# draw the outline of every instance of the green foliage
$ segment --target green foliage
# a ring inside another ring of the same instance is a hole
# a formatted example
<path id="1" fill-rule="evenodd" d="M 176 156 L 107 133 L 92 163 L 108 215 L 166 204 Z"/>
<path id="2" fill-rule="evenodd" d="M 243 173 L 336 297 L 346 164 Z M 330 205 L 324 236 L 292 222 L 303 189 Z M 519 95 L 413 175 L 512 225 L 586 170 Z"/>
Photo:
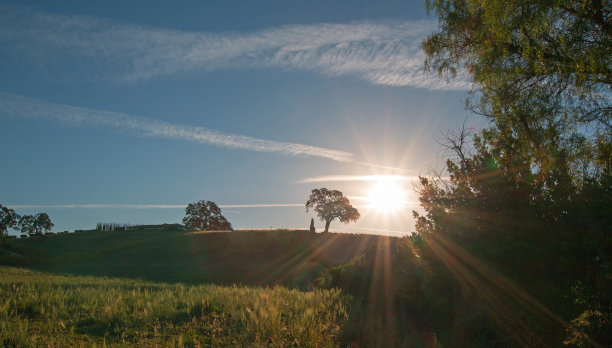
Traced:
<path id="1" fill-rule="evenodd" d="M 609 2 L 556 0 L 517 1 L 428 0 L 427 7 L 439 17 L 439 28 L 421 45 L 427 55 L 426 66 L 449 78 L 465 71 L 474 83 L 467 107 L 490 120 L 489 127 L 472 137 L 464 128 L 459 134 L 450 133 L 444 145 L 451 152 L 446 167 L 448 179 L 439 174 L 431 178 L 421 178 L 419 194 L 425 215 L 415 214 L 417 231 L 421 234 L 423 257 L 450 270 L 460 292 L 454 307 L 483 315 L 456 322 L 457 327 L 479 326 L 495 344 L 542 344 L 555 346 L 563 343 L 582 346 L 612 345 L 612 267 L 611 211 L 612 207 L 612 106 L 610 97 L 612 44 L 611 7 Z M 496 325 L 493 331 L 482 325 L 483 318 Z"/>
<path id="2" fill-rule="evenodd" d="M 347 319 L 347 305 L 350 299 L 336 289 L 302 292 L 281 287 L 267 288 L 252 288 L 240 286 L 227 287 L 212 285 L 189 286 L 180 284 L 163 284 L 138 281 L 88 277 L 60 276 L 0 266 L 0 346 L 36 347 L 41 345 L 58 346 L 128 345 L 133 346 L 268 346 L 272 347 L 303 346 L 336 346 L 342 325 Z"/>
<path id="3" fill-rule="evenodd" d="M 463 285 L 463 291 L 484 298 L 489 316 L 498 316 L 501 307 L 500 302 L 506 301 L 510 309 L 515 301 L 513 292 L 491 280 L 496 273 L 508 278 L 503 283 L 522 291 L 522 295 L 543 307 L 536 310 L 518 304 L 514 310 L 523 317 L 513 324 L 497 324 L 509 335 L 521 326 L 533 321 L 538 323 L 530 326 L 546 342 L 563 343 L 565 331 L 576 337 L 591 337 L 555 321 L 558 316 L 568 323 L 584 313 L 600 313 L 587 318 L 600 320 L 589 327 L 607 324 L 612 312 L 611 279 L 612 254 L 611 219 L 609 212 L 612 207 L 611 176 L 584 181 L 579 187 L 572 182 L 567 164 L 560 165 L 547 171 L 546 176 L 535 170 L 527 156 L 518 151 L 502 151 L 495 142 L 496 130 L 487 130 L 475 138 L 473 154 L 467 155 L 457 152 L 455 158 L 447 162 L 449 181 L 421 178 L 420 201 L 426 213 L 424 217 L 415 213 L 417 230 L 432 250 L 430 257 L 439 259 L 458 274 L 459 278 L 475 278 Z M 592 331 L 593 339 L 603 344 L 610 343 L 609 323 L 606 328 Z M 574 284 L 581 284 L 581 292 L 574 291 Z M 499 323 L 507 323 L 507 319 L 500 319 Z M 486 292 L 496 293 L 495 297 Z"/>
<path id="4" fill-rule="evenodd" d="M 313 189 L 306 204 L 306 211 L 313 207 L 319 218 L 326 223 L 324 232 L 328 232 L 331 221 L 337 218 L 344 223 L 348 223 L 352 221 L 357 221 L 360 217 L 358 210 L 352 206 L 347 198 L 339 190 L 329 190 L 325 188 Z"/>
<path id="5" fill-rule="evenodd" d="M 185 210 L 186 215 L 183 219 L 183 223 L 188 229 L 204 231 L 207 230 L 227 230 L 232 228 L 231 225 L 223 215 L 221 215 L 221 209 L 212 201 L 203 201 L 188 204 Z"/>
<path id="6" fill-rule="evenodd" d="M 546 172 L 548 168 L 557 166 L 560 160 L 569 163 L 574 180 L 583 181 L 590 177 L 608 173 L 612 170 L 611 151 L 612 106 L 610 99 L 612 84 L 612 72 L 610 61 L 612 54 L 612 7 L 609 2 L 584 0 L 490 1 L 455 0 L 427 0 L 427 8 L 439 17 L 439 29 L 428 37 L 422 46 L 427 56 L 426 67 L 448 77 L 465 70 L 474 83 L 474 90 L 469 104 L 473 111 L 489 118 L 499 132 L 496 142 L 507 145 L 514 151 L 518 150 L 512 143 L 521 142 L 521 151 L 530 155 L 534 163 Z"/>
<path id="7" fill-rule="evenodd" d="M 441 73 L 455 73 L 460 65 L 465 65 L 476 82 L 491 82 L 511 78 L 528 82 L 539 83 L 528 78 L 547 76 L 550 80 L 575 86 L 574 90 L 564 93 L 586 93 L 598 84 L 610 84 L 612 71 L 609 62 L 612 51 L 612 24 L 610 20 L 611 5 L 605 1 L 569 0 L 540 0 L 527 2 L 516 0 L 507 1 L 427 0 L 427 8 L 440 18 L 440 30 L 432 34 L 423 45 L 429 57 L 427 61 L 429 67 L 437 69 Z"/>

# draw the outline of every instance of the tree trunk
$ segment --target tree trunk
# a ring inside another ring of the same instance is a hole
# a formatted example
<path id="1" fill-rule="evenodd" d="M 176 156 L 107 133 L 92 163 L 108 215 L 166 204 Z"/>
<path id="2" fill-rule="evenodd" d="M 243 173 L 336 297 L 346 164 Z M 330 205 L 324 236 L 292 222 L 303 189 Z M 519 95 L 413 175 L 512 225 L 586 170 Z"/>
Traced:
<path id="1" fill-rule="evenodd" d="M 331 220 L 326 220 L 325 224 L 325 228 L 324 232 L 326 233 L 330 231 L 327 230 L 329 230 L 329 226 L 331 222 Z"/>

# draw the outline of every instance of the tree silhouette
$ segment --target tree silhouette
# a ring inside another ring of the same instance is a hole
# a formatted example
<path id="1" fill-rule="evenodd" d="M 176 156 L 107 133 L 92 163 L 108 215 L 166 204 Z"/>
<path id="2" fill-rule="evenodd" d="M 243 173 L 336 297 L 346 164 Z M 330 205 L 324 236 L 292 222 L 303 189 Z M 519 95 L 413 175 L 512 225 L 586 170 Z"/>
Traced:
<path id="1" fill-rule="evenodd" d="M 49 217 L 46 213 L 39 213 L 35 215 L 25 215 L 20 218 L 18 226 L 22 232 L 30 235 L 37 234 L 42 234 L 49 231 L 54 225 Z"/>
<path id="2" fill-rule="evenodd" d="M 35 223 L 36 220 L 34 216 L 30 215 L 24 215 L 20 217 L 18 225 L 21 232 L 23 233 L 27 233 L 28 235 L 32 235 L 36 232 Z"/>
<path id="3" fill-rule="evenodd" d="M 231 223 L 221 214 L 221 210 L 214 202 L 202 200 L 194 203 L 188 204 L 185 210 L 186 214 L 182 221 L 187 228 L 195 230 L 227 230 L 232 228 Z"/>
<path id="4" fill-rule="evenodd" d="M 12 209 L 10 209 L 4 206 L 0 205 L 0 240 L 5 241 L 5 239 L 8 235 L 8 228 L 15 228 L 18 226 L 18 222 L 20 218 L 18 214 Z"/>
<path id="5" fill-rule="evenodd" d="M 41 234 L 48 232 L 49 232 L 54 225 L 51 220 L 47 213 L 39 213 L 35 215 L 35 227 L 36 233 Z"/>
<path id="6" fill-rule="evenodd" d="M 312 207 L 322 221 L 325 221 L 325 228 L 324 232 L 328 232 L 330 223 L 333 219 L 337 218 L 342 222 L 346 224 L 352 221 L 357 221 L 360 217 L 358 210 L 352 206 L 347 198 L 339 190 L 329 190 L 325 188 L 313 189 L 309 198 L 305 204 L 307 213 Z"/>

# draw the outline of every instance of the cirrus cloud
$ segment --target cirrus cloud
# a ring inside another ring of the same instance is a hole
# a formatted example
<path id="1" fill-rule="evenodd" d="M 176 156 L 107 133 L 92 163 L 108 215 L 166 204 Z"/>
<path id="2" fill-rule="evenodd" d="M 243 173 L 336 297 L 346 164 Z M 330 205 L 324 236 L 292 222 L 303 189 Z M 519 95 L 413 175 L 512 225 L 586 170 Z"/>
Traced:
<path id="1" fill-rule="evenodd" d="M 420 42 L 437 26 L 433 20 L 324 23 L 275 27 L 251 32 L 197 32 L 117 23 L 102 19 L 82 16 L 70 16 L 37 12 L 26 7 L 0 5 L 0 48 L 43 65 L 47 68 L 54 67 L 67 74 L 65 60 L 72 59 L 95 66 L 95 73 L 105 78 L 127 82 L 136 82 L 156 77 L 179 75 L 220 70 L 260 68 L 309 71 L 325 76 L 352 76 L 375 85 L 406 86 L 432 90 L 441 89 L 466 90 L 470 87 L 464 74 L 449 83 L 423 73 L 424 54 L 420 51 Z"/>

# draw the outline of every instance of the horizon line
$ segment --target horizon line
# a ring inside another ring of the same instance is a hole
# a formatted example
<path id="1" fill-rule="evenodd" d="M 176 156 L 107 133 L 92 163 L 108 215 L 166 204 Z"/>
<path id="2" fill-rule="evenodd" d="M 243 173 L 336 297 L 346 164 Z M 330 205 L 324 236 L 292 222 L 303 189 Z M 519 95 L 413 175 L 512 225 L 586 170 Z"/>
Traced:
<path id="1" fill-rule="evenodd" d="M 186 208 L 187 204 L 51 204 L 15 205 L 7 204 L 6 206 L 12 209 L 92 209 L 182 209 Z M 273 207 L 277 208 L 288 207 L 304 207 L 304 204 L 300 203 L 257 203 L 255 204 L 219 204 L 218 207 L 223 208 L 269 208 Z"/>

